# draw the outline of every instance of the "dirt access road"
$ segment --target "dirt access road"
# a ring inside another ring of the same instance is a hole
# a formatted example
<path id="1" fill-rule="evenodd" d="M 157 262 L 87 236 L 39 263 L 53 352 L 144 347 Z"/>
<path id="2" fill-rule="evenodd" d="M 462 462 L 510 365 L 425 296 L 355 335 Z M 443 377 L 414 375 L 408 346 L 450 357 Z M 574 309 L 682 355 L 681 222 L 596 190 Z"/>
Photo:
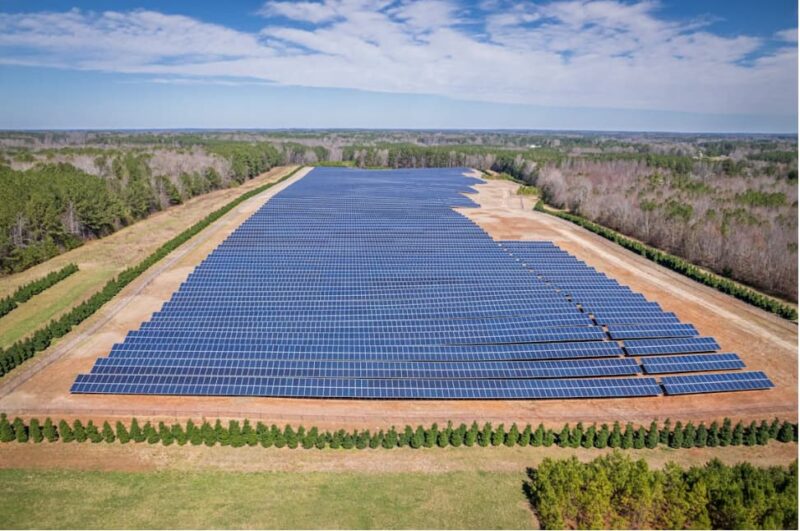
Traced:
<path id="1" fill-rule="evenodd" d="M 727 416 L 735 419 L 752 420 L 775 417 L 797 419 L 797 326 L 667 270 L 563 220 L 532 211 L 533 199 L 515 195 L 516 184 L 497 180 L 476 186 L 477 194 L 473 196 L 482 207 L 461 210 L 496 239 L 549 239 L 579 258 L 679 315 L 682 320 L 695 324 L 702 334 L 716 337 L 724 350 L 738 352 L 751 370 L 764 370 L 777 385 L 774 390 L 701 396 L 589 400 L 490 401 L 397 401 L 321 400 L 238 397 L 174 397 L 69 395 L 69 388 L 77 373 L 89 371 L 96 358 L 107 355 L 113 344 L 122 341 L 129 330 L 135 329 L 165 302 L 198 263 L 270 197 L 303 176 L 299 174 L 242 205 L 201 234 L 186 245 L 191 248 L 172 262 L 163 264 L 157 275 L 134 282 L 122 295 L 125 304 L 112 310 L 113 303 L 73 332 L 62 343 L 67 347 L 60 356 L 12 388 L 5 382 L 0 388 L 0 410 L 12 415 L 103 420 L 128 419 L 133 416 L 164 421 L 207 418 L 248 418 L 267 422 L 315 425 L 324 428 L 381 428 L 392 425 L 482 421 L 536 423 L 559 426 L 565 422 L 611 422 L 616 420 L 647 424 L 654 419 L 709 421 Z M 91 335 L 85 332 L 94 325 Z"/>

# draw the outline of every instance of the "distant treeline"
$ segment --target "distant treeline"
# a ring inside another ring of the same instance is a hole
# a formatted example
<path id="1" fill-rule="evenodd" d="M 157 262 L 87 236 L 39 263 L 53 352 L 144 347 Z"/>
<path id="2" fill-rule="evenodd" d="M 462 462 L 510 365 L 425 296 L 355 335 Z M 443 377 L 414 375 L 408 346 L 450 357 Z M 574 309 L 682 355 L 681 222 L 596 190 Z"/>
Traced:
<path id="1" fill-rule="evenodd" d="M 282 158 L 277 149 L 268 144 L 218 143 L 207 146 L 209 152 L 225 160 L 230 168 L 229 175 L 221 175 L 212 165 L 201 171 L 173 175 L 156 175 L 150 165 L 151 154 L 136 151 L 107 153 L 102 150 L 86 150 L 78 155 L 85 157 L 90 153 L 96 154 L 94 165 L 102 175 L 91 174 L 64 162 L 38 163 L 25 170 L 15 170 L 0 164 L 0 273 L 18 272 L 82 244 L 86 240 L 102 237 L 168 206 L 197 195 L 247 180 L 281 163 Z"/>
<path id="2" fill-rule="evenodd" d="M 661 470 L 651 470 L 644 460 L 635 461 L 620 453 L 616 452 L 584 464 L 575 458 L 560 460 L 545 459 L 536 469 L 531 469 L 525 488 L 542 527 L 546 529 L 798 529 L 798 465 L 796 459 L 790 466 L 763 468 L 746 463 L 728 466 L 715 459 L 704 466 L 684 469 L 670 462 Z"/>

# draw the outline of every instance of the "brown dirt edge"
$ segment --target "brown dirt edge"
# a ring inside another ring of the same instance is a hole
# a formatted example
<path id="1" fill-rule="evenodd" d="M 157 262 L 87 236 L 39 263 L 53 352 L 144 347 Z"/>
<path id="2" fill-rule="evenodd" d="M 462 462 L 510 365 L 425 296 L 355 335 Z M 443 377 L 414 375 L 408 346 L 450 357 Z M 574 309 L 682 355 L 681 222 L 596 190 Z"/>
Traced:
<path id="1" fill-rule="evenodd" d="M 561 459 L 574 456 L 585 462 L 614 451 L 610 449 L 578 449 L 554 447 L 475 447 L 415 449 L 315 450 L 252 447 L 192 446 L 135 444 L 79 443 L 11 443 L 0 444 L 0 469 L 58 469 L 92 471 L 116 471 L 137 472 L 163 470 L 251 472 L 355 472 L 372 474 L 404 472 L 421 473 L 443 473 L 460 471 L 519 472 L 538 465 L 544 458 Z M 746 461 L 758 466 L 785 466 L 797 458 L 797 444 L 772 442 L 768 446 L 712 448 L 616 450 L 636 459 L 644 459 L 652 467 L 660 468 L 670 461 L 684 466 L 699 466 L 715 458 L 729 465 Z"/>

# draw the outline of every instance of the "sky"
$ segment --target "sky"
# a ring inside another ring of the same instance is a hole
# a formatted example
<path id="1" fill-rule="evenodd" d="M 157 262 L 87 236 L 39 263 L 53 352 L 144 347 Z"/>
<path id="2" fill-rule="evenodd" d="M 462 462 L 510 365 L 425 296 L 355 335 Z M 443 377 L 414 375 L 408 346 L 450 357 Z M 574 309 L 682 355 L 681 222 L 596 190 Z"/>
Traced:
<path id="1" fill-rule="evenodd" d="M 796 133 L 798 118 L 797 1 L 707 0 L 557 0 L 537 2 L 429 0 L 216 1 L 212 0 L 126 1 L 0 0 L 0 129 L 303 128 L 547 129 L 576 130 Z"/>

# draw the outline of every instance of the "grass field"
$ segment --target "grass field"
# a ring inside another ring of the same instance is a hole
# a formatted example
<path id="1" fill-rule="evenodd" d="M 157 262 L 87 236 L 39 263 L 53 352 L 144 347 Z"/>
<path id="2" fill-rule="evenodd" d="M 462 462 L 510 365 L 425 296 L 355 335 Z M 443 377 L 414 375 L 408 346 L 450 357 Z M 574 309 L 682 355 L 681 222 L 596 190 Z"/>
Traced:
<path id="1" fill-rule="evenodd" d="M 522 489 L 524 473 L 455 472 L 434 474 L 414 473 L 315 473 L 167 472 L 141 473 L 3 470 L 0 474 L 0 497 L 7 502 L 0 505 L 0 520 L 3 528 L 531 528 L 535 522 Z"/>

